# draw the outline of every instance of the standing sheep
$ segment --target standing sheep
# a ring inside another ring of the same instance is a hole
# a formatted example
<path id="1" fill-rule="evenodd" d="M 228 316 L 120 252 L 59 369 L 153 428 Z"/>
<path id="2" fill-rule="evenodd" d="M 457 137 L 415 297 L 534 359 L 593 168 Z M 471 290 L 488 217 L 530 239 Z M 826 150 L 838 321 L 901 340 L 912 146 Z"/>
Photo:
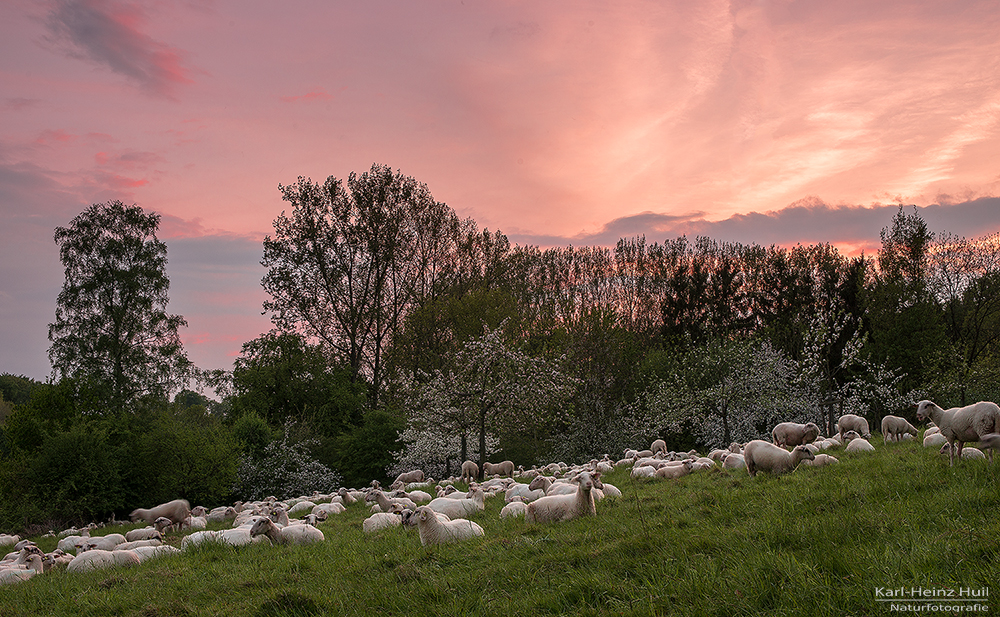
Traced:
<path id="1" fill-rule="evenodd" d="M 750 476 L 755 476 L 758 470 L 778 474 L 783 474 L 791 471 L 802 461 L 816 458 L 811 451 L 803 446 L 796 446 L 791 452 L 762 440 L 754 440 L 747 444 L 744 450 L 745 463 Z"/>
<path id="2" fill-rule="evenodd" d="M 781 422 L 772 429 L 772 440 L 774 445 L 792 447 L 812 443 L 819 435 L 820 431 L 818 426 L 812 422 L 802 424 L 791 422 Z"/>
<path id="3" fill-rule="evenodd" d="M 594 488 L 600 489 L 604 486 L 600 481 L 600 472 L 584 472 L 575 477 L 572 481 L 579 485 L 575 493 L 567 495 L 548 495 L 528 504 L 525 515 L 526 523 L 539 523 L 570 520 L 580 516 L 596 516 L 596 508 L 592 492 Z"/>
<path id="4" fill-rule="evenodd" d="M 514 465 L 512 461 L 507 460 L 500 463 L 495 464 L 488 462 L 484 462 L 483 467 L 484 476 L 497 474 L 501 476 L 512 477 L 514 470 Z"/>
<path id="5" fill-rule="evenodd" d="M 955 453 L 960 457 L 964 443 L 979 441 L 981 437 L 993 433 L 1000 433 L 1000 408 L 995 403 L 983 401 L 963 407 L 944 410 L 930 400 L 923 400 L 918 404 L 917 418 L 922 421 L 930 418 L 940 429 L 941 434 L 946 438 L 949 445 L 957 444 L 957 451 L 949 451 L 949 465 L 953 465 Z M 993 462 L 993 450 L 990 449 L 989 460 Z"/>
<path id="6" fill-rule="evenodd" d="M 188 501 L 183 499 L 178 499 L 160 505 L 150 509 L 145 509 L 139 508 L 132 511 L 130 518 L 132 522 L 136 522 L 140 519 L 151 525 L 157 518 L 164 517 L 168 518 L 174 525 L 179 525 L 190 516 L 191 507 Z"/>
<path id="7" fill-rule="evenodd" d="M 866 439 L 870 439 L 871 435 L 868 422 L 865 418 L 854 414 L 845 414 L 838 419 L 838 431 L 842 440 L 845 433 L 851 430 L 855 431 L 862 437 Z"/>
<path id="8" fill-rule="evenodd" d="M 887 415 L 882 419 L 881 428 L 885 443 L 892 441 L 900 441 L 902 435 L 907 434 L 917 436 L 917 429 L 910 424 L 907 420 L 901 417 L 893 415 Z"/>
<path id="9" fill-rule="evenodd" d="M 461 473 L 460 480 L 469 484 L 479 478 L 479 468 L 477 464 L 472 461 L 464 461 L 461 468 Z"/>

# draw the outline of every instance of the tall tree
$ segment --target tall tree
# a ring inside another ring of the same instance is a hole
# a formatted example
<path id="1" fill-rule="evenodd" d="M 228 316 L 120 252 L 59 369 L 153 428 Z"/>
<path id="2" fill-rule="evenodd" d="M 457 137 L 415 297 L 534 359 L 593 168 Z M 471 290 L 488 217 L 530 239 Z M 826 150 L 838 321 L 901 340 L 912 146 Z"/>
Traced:
<path id="1" fill-rule="evenodd" d="M 322 185 L 300 177 L 295 185 L 279 187 L 284 199 L 294 206 L 290 214 L 283 213 L 274 221 L 275 235 L 265 237 L 262 263 L 268 270 L 261 283 L 272 298 L 263 304 L 277 327 L 285 331 L 294 331 L 318 340 L 347 361 L 355 380 L 370 379 L 370 404 L 375 407 L 384 378 L 384 352 L 417 295 L 431 286 L 446 262 L 443 256 L 450 246 L 433 240 L 436 234 L 458 232 L 457 217 L 449 207 L 434 201 L 427 186 L 386 166 L 373 165 L 370 171 L 360 174 L 351 173 L 346 182 L 331 176 Z"/>
<path id="2" fill-rule="evenodd" d="M 165 396 L 183 382 L 191 365 L 183 351 L 178 329 L 187 325 L 182 316 L 167 314 L 169 280 L 166 274 L 167 248 L 156 236 L 160 216 L 116 200 L 103 204 L 94 204 L 71 221 L 70 226 L 56 228 L 54 238 L 60 249 L 60 258 L 65 268 L 65 282 L 57 299 L 56 320 L 49 326 L 50 358 L 56 375 L 101 384 L 108 392 L 108 404 L 119 410 L 127 408 L 134 398 L 148 394 Z"/>

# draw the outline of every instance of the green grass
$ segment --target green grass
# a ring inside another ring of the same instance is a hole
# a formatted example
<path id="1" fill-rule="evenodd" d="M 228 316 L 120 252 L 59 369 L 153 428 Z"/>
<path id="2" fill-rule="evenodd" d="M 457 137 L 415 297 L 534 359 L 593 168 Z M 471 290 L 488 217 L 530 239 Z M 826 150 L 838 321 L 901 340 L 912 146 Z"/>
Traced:
<path id="1" fill-rule="evenodd" d="M 624 491 L 622 500 L 598 502 L 598 517 L 533 527 L 522 520 L 498 520 L 502 499 L 488 499 L 486 511 L 475 518 L 487 531 L 484 539 L 423 549 L 415 530 L 394 529 L 369 537 L 360 530 L 366 511 L 357 506 L 321 525 L 327 542 L 307 547 L 253 546 L 237 549 L 216 545 L 148 562 L 137 568 L 73 574 L 59 571 L 0 589 L 0 615 L 34 617 L 45 615 L 175 617 L 201 615 L 256 617 L 287 615 L 507 615 L 515 613 L 545 615 L 888 615 L 889 607 L 875 600 L 875 588 L 995 588 L 1000 576 L 1000 465 L 965 460 L 950 469 L 946 461 L 913 443 L 879 445 L 873 455 L 838 453 L 841 464 L 772 478 L 713 470 L 674 480 L 632 481 L 624 469 L 605 477 Z M 51 538 L 40 541 L 47 551 L 56 543 Z M 999 598 L 989 608 L 1000 612 Z"/>

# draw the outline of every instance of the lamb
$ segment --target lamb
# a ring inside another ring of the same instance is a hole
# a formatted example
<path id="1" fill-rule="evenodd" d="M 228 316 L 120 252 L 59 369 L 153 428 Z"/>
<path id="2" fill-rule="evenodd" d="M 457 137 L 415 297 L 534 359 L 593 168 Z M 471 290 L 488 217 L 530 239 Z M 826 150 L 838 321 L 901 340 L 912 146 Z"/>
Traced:
<path id="1" fill-rule="evenodd" d="M 781 422 L 772 429 L 772 436 L 773 444 L 779 446 L 788 446 L 792 447 L 811 443 L 815 441 L 819 435 L 820 431 L 818 426 L 812 422 L 804 424 L 789 422 Z"/>
<path id="2" fill-rule="evenodd" d="M 907 420 L 901 417 L 893 415 L 888 415 L 882 418 L 881 428 L 885 444 L 889 441 L 899 441 L 902 435 L 907 434 L 917 436 L 917 429 L 910 424 Z"/>
<path id="3" fill-rule="evenodd" d="M 96 549 L 84 552 L 76 556 L 67 566 L 67 572 L 83 571 L 122 566 L 134 566 L 140 563 L 139 557 L 131 550 L 113 551 Z"/>
<path id="4" fill-rule="evenodd" d="M 426 504 L 433 510 L 445 514 L 452 519 L 456 519 L 471 515 L 484 510 L 485 506 L 485 495 L 481 488 L 477 488 L 470 491 L 473 497 L 465 499 L 437 498 Z M 417 507 L 412 509 L 416 511 Z"/>
<path id="5" fill-rule="evenodd" d="M 282 528 L 277 527 L 274 522 L 267 518 L 262 518 L 251 527 L 250 532 L 251 537 L 265 535 L 275 544 L 303 544 L 323 542 L 325 537 L 322 531 L 310 525 L 294 525 Z"/>
<path id="6" fill-rule="evenodd" d="M 848 430 L 853 430 L 859 433 L 860 436 L 866 439 L 870 439 L 871 435 L 868 423 L 866 419 L 860 416 L 853 414 L 845 414 L 838 419 L 838 431 L 842 438 Z"/>
<path id="7" fill-rule="evenodd" d="M 918 404 L 917 418 L 922 421 L 930 418 L 939 429 L 951 446 L 957 443 L 957 454 L 961 457 L 964 443 L 979 441 L 981 436 L 993 433 L 1000 433 L 1000 408 L 995 403 L 983 401 L 963 407 L 944 410 L 930 400 L 923 400 Z M 949 457 L 949 465 L 953 465 L 955 452 L 951 451 Z M 990 449 L 989 462 L 993 462 L 993 450 Z"/>
<path id="8" fill-rule="evenodd" d="M 479 476 L 479 468 L 477 464 L 471 461 L 466 461 L 462 463 L 460 480 L 464 482 L 470 483 L 476 480 Z"/>
<path id="9" fill-rule="evenodd" d="M 633 479 L 646 478 L 650 478 L 654 477 L 657 471 L 657 468 L 650 466 L 642 466 L 640 467 L 635 467 L 632 469 L 631 476 Z"/>
<path id="10" fill-rule="evenodd" d="M 528 504 L 525 516 L 526 523 L 540 523 L 569 520 L 581 516 L 596 516 L 596 508 L 592 492 L 594 488 L 601 489 L 603 486 L 600 480 L 601 472 L 583 472 L 572 481 L 578 485 L 576 493 L 569 495 L 548 495 Z"/>
<path id="11" fill-rule="evenodd" d="M 140 519 L 151 525 L 157 518 L 164 517 L 168 518 L 173 524 L 178 525 L 190 516 L 191 507 L 188 501 L 184 499 L 177 499 L 172 501 L 162 504 L 151 509 L 145 509 L 139 508 L 132 511 L 130 518 L 131 522 L 136 522 Z"/>
<path id="12" fill-rule="evenodd" d="M 484 462 L 483 467 L 483 471 L 484 475 L 497 475 L 509 477 L 513 477 L 514 465 L 512 461 L 507 460 L 500 463 L 495 464 L 488 462 Z"/>
<path id="13" fill-rule="evenodd" d="M 468 520 L 459 518 L 444 522 L 439 519 L 436 512 L 428 506 L 421 506 L 415 510 L 418 530 L 422 546 L 434 545 L 468 539 L 484 535 L 483 529 L 476 523 Z"/>
<path id="14" fill-rule="evenodd" d="M 773 474 L 782 474 L 792 471 L 801 461 L 815 459 L 813 453 L 803 446 L 796 446 L 791 452 L 762 440 L 753 440 L 747 444 L 744 450 L 745 463 L 750 477 L 755 476 L 758 470 L 769 472 Z"/>

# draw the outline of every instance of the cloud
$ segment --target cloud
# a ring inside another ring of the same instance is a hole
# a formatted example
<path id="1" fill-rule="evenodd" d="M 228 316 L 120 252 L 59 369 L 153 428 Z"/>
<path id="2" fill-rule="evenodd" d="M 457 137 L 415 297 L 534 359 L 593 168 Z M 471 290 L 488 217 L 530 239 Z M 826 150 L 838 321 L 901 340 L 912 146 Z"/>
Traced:
<path id="1" fill-rule="evenodd" d="M 650 212 L 615 219 L 605 224 L 599 231 L 570 237 L 516 233 L 507 235 L 514 243 L 544 246 L 589 245 L 614 246 L 618 239 L 642 235 L 653 241 L 661 241 L 685 235 L 690 238 L 704 236 L 721 241 L 749 244 L 786 246 L 830 243 L 850 254 L 876 252 L 881 245 L 880 231 L 892 224 L 892 217 L 899 211 L 899 204 L 849 205 L 831 205 L 810 197 L 773 212 L 738 214 L 719 221 L 706 220 L 703 213 L 694 213 L 684 216 L 669 215 Z M 1000 230 L 1000 197 L 985 197 L 956 204 L 934 204 L 916 208 L 932 233 L 949 233 L 970 238 L 981 237 Z"/>
<path id="2" fill-rule="evenodd" d="M 36 107 L 41 103 L 41 99 L 34 98 L 12 97 L 4 100 L 3 108 L 12 111 L 19 111 Z"/>
<path id="3" fill-rule="evenodd" d="M 290 96 L 282 96 L 281 101 L 292 103 L 297 102 L 326 101 L 333 100 L 334 96 L 326 92 L 324 88 L 318 88 L 304 95 Z"/>
<path id="4" fill-rule="evenodd" d="M 144 19 L 141 10 L 134 4 L 111 4 L 103 0 L 57 0 L 47 22 L 49 30 L 58 42 L 71 44 L 75 49 L 71 55 L 88 59 L 126 77 L 150 94 L 170 98 L 177 85 L 192 83 L 189 70 L 184 64 L 181 51 L 154 39 L 139 29 Z"/>

